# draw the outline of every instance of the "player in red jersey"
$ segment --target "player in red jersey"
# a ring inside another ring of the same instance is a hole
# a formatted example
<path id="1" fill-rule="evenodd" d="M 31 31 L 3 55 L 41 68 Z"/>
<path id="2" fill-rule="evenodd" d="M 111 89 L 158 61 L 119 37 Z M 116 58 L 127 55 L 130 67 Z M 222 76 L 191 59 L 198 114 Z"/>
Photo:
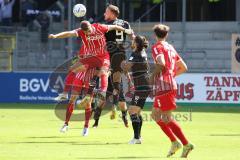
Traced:
<path id="1" fill-rule="evenodd" d="M 81 47 L 77 56 L 72 59 L 72 64 L 69 68 L 69 70 L 65 79 L 64 84 L 63 92 L 59 94 L 55 99 L 54 97 L 54 100 L 59 102 L 63 101 L 68 100 L 68 94 L 70 93 L 72 86 L 74 80 L 76 76 L 76 74 L 78 71 L 76 68 L 78 67 L 79 63 L 78 64 L 79 59 L 83 54 L 84 56 L 83 50 L 84 52 L 83 47 Z"/>
<path id="2" fill-rule="evenodd" d="M 104 66 L 105 65 L 109 65 L 109 54 L 106 49 L 106 40 L 105 35 L 108 31 L 115 30 L 122 31 L 131 35 L 132 31 L 131 29 L 125 29 L 122 27 L 115 25 L 105 25 L 97 23 L 91 24 L 87 21 L 82 21 L 80 25 L 82 27 L 81 28 L 71 31 L 62 32 L 57 34 L 50 34 L 49 37 L 54 39 L 59 38 L 80 37 L 82 40 L 83 44 L 82 49 L 83 51 L 81 52 L 80 59 L 79 68 L 78 66 L 79 71 L 84 71 L 88 68 L 94 68 L 98 67 L 100 68 Z"/>
<path id="3" fill-rule="evenodd" d="M 78 37 L 82 38 L 83 45 L 80 50 L 80 56 L 79 54 L 80 59 L 79 62 L 73 66 L 77 66 L 73 69 L 76 72 L 88 72 L 88 70 L 98 68 L 100 69 L 100 73 L 97 75 L 101 77 L 101 86 L 100 90 L 105 93 L 107 89 L 109 62 L 109 54 L 106 50 L 106 44 L 105 33 L 109 31 L 114 30 L 122 31 L 131 35 L 132 31 L 131 29 L 125 29 L 122 27 L 115 25 L 104 25 L 96 23 L 95 24 L 91 24 L 87 21 L 82 21 L 80 25 L 81 28 L 71 31 L 62 32 L 54 35 L 55 34 L 50 34 L 49 37 L 50 38 L 54 39 L 59 38 Z M 79 91 L 76 91 L 76 93 L 72 94 L 70 99 L 69 101 L 67 115 L 68 115 L 68 111 L 70 116 L 68 116 L 66 116 L 65 128 L 67 128 L 68 124 L 68 117 L 70 119 L 71 114 L 73 110 L 74 103 L 76 102 L 77 96 Z M 92 98 L 91 99 L 91 95 L 86 104 L 85 105 L 87 106 L 91 106 Z"/>
<path id="4" fill-rule="evenodd" d="M 123 27 L 115 25 L 104 25 L 96 23 L 95 24 L 91 24 L 87 21 L 82 21 L 80 25 L 81 28 L 71 31 L 62 32 L 57 34 L 50 34 L 49 37 L 50 38 L 54 39 L 59 38 L 78 37 L 82 38 L 83 46 L 82 45 L 82 50 L 80 56 L 80 60 L 76 69 L 78 71 L 85 71 L 90 68 L 99 68 L 102 72 L 100 73 L 106 75 L 106 79 L 107 77 L 107 72 L 109 68 L 109 54 L 106 49 L 106 42 L 105 33 L 112 30 L 116 30 L 124 32 L 128 34 L 132 34 L 132 30 L 130 29 L 124 29 Z M 101 90 L 105 90 L 106 85 L 105 84 Z M 107 84 L 107 79 L 106 82 Z"/>
<path id="5" fill-rule="evenodd" d="M 155 63 L 155 69 L 152 75 L 153 89 L 155 93 L 155 97 L 152 114 L 153 118 L 161 128 L 166 135 L 168 136 L 172 143 L 172 145 L 167 156 L 168 157 L 172 156 L 176 151 L 182 147 L 181 142 L 184 146 L 181 158 L 182 157 L 187 157 L 188 154 L 194 147 L 186 138 L 181 129 L 179 125 L 172 117 L 172 113 L 176 108 L 175 96 L 176 96 L 177 85 L 175 77 L 187 71 L 187 67 L 185 63 L 175 50 L 172 45 L 169 44 L 166 40 L 169 31 L 169 27 L 160 23 L 159 25 L 155 25 L 153 29 L 156 37 L 157 42 L 152 46 L 152 56 Z M 179 139 L 181 143 L 176 140 Z"/>
<path id="6" fill-rule="evenodd" d="M 85 72 L 80 72 L 76 73 L 76 75 L 72 83 L 71 90 L 71 95 L 66 111 L 66 115 L 64 124 L 60 131 L 61 132 L 66 132 L 68 129 L 69 121 L 71 117 L 73 111 L 75 107 L 76 101 L 80 93 L 82 93 L 82 91 L 86 91 L 85 92 L 88 90 L 90 81 L 96 73 L 95 72 L 95 68 L 90 68 L 92 69 L 89 69 Z M 91 116 L 91 102 L 89 105 L 88 103 L 82 106 L 80 106 L 85 108 L 85 122 L 82 134 L 83 136 L 87 136 L 88 134 L 89 121 Z"/>

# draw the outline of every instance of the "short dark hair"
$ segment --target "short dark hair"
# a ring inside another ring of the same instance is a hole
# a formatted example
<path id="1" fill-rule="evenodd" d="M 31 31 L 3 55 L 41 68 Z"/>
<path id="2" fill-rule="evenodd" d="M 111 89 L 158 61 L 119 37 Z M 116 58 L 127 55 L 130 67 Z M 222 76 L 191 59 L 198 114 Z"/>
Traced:
<path id="1" fill-rule="evenodd" d="M 138 35 L 137 35 L 134 40 L 135 41 L 137 50 L 135 51 L 140 52 L 144 49 L 148 48 L 149 44 L 149 43 L 146 38 L 146 37 Z"/>
<path id="2" fill-rule="evenodd" d="M 89 29 L 89 24 L 91 24 L 87 21 L 82 21 L 80 24 L 80 28 L 84 31 L 88 31 Z"/>
<path id="3" fill-rule="evenodd" d="M 170 27 L 166 25 L 162 24 L 157 24 L 159 25 L 155 25 L 153 28 L 153 30 L 155 34 L 158 38 L 165 38 L 170 29 Z"/>
<path id="4" fill-rule="evenodd" d="M 117 17 L 119 16 L 120 12 L 118 7 L 114 5 L 111 4 L 106 7 Z"/>

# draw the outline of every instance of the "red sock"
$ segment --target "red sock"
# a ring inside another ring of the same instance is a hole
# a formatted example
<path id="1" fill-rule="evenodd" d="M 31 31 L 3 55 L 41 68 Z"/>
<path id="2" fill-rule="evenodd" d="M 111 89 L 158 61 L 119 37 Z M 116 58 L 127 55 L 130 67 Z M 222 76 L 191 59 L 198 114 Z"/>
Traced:
<path id="1" fill-rule="evenodd" d="M 176 136 L 177 136 L 180 141 L 181 141 L 183 145 L 187 145 L 188 143 L 188 141 L 183 133 L 181 128 L 176 121 L 173 120 L 171 121 L 166 125 L 170 127 L 172 131 L 175 135 Z"/>
<path id="2" fill-rule="evenodd" d="M 85 110 L 85 122 L 84 127 L 87 128 L 89 127 L 89 121 L 91 117 L 92 112 L 91 111 L 91 107 L 86 109 Z"/>
<path id="3" fill-rule="evenodd" d="M 107 91 L 108 83 L 108 76 L 104 74 L 102 74 L 100 78 L 101 78 L 101 88 L 100 88 L 102 92 L 106 92 Z"/>
<path id="4" fill-rule="evenodd" d="M 72 84 L 75 78 L 75 74 L 76 75 L 74 72 L 70 71 L 66 77 L 65 79 L 64 92 L 66 93 L 70 91 Z"/>
<path id="5" fill-rule="evenodd" d="M 67 107 L 66 113 L 65 124 L 69 125 L 68 124 L 68 123 L 71 117 L 73 111 L 74 105 L 73 103 L 69 103 Z"/>
<path id="6" fill-rule="evenodd" d="M 172 142 L 176 141 L 176 137 L 175 137 L 173 132 L 172 131 L 168 125 L 167 127 L 167 123 L 166 125 L 162 120 L 159 120 L 157 123 L 161 128 L 164 133 L 168 136 L 171 141 Z"/>

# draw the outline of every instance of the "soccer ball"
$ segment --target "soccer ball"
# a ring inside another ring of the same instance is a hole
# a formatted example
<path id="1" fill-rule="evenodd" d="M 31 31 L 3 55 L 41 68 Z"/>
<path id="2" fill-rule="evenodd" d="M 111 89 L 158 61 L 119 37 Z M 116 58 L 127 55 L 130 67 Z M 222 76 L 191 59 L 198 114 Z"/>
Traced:
<path id="1" fill-rule="evenodd" d="M 73 14 L 77 17 L 81 17 L 85 16 L 86 12 L 86 7 L 82 4 L 76 4 L 73 8 Z"/>

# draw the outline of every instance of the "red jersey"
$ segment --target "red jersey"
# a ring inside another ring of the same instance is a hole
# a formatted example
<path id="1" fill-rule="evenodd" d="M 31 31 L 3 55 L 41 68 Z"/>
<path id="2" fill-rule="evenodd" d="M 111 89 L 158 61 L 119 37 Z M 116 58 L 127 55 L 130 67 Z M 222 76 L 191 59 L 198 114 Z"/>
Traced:
<path id="1" fill-rule="evenodd" d="M 85 54 L 84 53 L 84 49 L 83 44 L 79 50 L 79 57 L 83 57 Z"/>
<path id="2" fill-rule="evenodd" d="M 155 63 L 157 62 L 157 60 L 158 56 L 163 55 L 165 60 L 165 66 L 160 74 L 156 75 L 155 78 L 154 90 L 154 92 L 155 90 L 157 95 L 167 93 L 165 92 L 176 90 L 177 88 L 177 84 L 175 79 L 176 73 L 176 62 L 181 59 L 180 57 L 172 45 L 171 45 L 166 42 L 158 42 L 152 46 L 152 56 Z"/>
<path id="3" fill-rule="evenodd" d="M 78 38 L 79 36 L 82 40 L 82 44 L 83 44 L 79 52 L 80 55 L 86 57 L 91 55 L 92 56 L 107 54 L 108 54 L 107 50 L 106 49 L 106 42 L 105 33 L 108 32 L 108 27 L 105 25 L 100 24 L 96 23 L 91 25 L 93 29 L 93 30 L 91 34 L 87 35 L 80 29 L 78 29 L 74 30 L 77 32 Z"/>

